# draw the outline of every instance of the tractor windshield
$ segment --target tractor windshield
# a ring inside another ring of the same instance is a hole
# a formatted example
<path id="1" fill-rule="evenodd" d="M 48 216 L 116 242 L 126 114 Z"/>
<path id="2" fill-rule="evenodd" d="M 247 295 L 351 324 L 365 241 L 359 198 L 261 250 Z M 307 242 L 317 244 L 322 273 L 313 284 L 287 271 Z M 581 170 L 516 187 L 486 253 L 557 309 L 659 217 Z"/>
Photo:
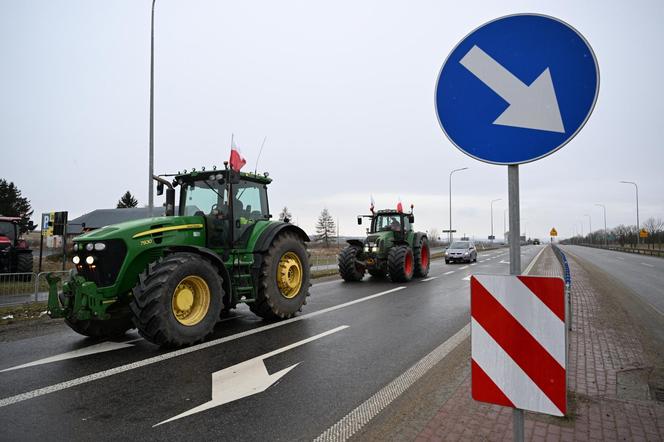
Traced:
<path id="1" fill-rule="evenodd" d="M 207 181 L 196 181 L 190 184 L 186 185 L 186 197 L 183 215 L 197 215 L 202 216 L 223 213 L 227 212 L 227 192 L 225 186 L 219 183 L 215 180 Z"/>
<path id="2" fill-rule="evenodd" d="M 13 223 L 5 221 L 0 221 L 0 236 L 4 236 L 8 238 L 13 244 L 16 239 L 16 231 L 15 226 Z"/>
<path id="3" fill-rule="evenodd" d="M 376 215 L 374 222 L 374 227 L 373 232 L 386 231 L 399 231 L 402 229 L 401 216 L 394 214 L 387 214 L 383 215 Z"/>

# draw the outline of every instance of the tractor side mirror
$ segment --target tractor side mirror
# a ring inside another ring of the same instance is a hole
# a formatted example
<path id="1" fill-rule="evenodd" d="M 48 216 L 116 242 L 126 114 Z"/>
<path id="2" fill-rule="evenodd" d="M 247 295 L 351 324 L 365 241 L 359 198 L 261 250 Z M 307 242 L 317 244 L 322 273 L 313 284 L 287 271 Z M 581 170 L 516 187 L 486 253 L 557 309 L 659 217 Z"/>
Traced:
<path id="1" fill-rule="evenodd" d="M 173 216 L 174 214 L 175 202 L 175 190 L 171 188 L 170 188 L 166 190 L 166 199 L 165 216 Z M 162 185 L 162 192 L 163 190 L 163 183 Z"/>
<path id="2" fill-rule="evenodd" d="M 164 184 L 160 182 L 158 182 L 157 187 L 157 195 L 160 196 L 163 194 L 164 188 Z"/>
<path id="3" fill-rule="evenodd" d="M 358 225 L 362 225 L 362 218 L 363 217 L 359 216 L 357 218 L 357 223 Z"/>
<path id="4" fill-rule="evenodd" d="M 410 223 L 414 223 L 414 216 L 413 214 L 409 214 L 408 217 Z"/>

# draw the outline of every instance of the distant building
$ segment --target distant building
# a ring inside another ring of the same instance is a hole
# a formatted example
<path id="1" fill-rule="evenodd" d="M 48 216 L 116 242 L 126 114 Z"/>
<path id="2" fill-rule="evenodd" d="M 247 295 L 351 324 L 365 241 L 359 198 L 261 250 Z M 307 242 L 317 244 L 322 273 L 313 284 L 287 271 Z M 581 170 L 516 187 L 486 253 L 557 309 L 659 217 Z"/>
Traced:
<path id="1" fill-rule="evenodd" d="M 133 220 L 149 218 L 149 211 L 148 207 L 142 207 L 138 208 L 104 209 L 97 209 L 69 221 L 68 220 L 67 231 L 68 235 L 75 236 L 79 235 L 87 231 L 98 229 L 110 225 Z M 154 216 L 164 216 L 165 211 L 165 207 L 154 207 Z M 177 213 L 177 206 L 174 212 Z"/>

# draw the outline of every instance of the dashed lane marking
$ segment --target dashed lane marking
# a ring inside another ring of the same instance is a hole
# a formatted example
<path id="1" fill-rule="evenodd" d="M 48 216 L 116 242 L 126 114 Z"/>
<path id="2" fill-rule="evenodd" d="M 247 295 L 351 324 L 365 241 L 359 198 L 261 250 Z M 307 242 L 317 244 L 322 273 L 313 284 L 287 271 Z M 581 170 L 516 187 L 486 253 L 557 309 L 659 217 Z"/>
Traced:
<path id="1" fill-rule="evenodd" d="M 461 280 L 466 281 L 470 281 L 472 275 L 469 275 L 465 277 Z"/>
<path id="2" fill-rule="evenodd" d="M 421 280 L 421 282 L 425 282 L 430 281 L 438 278 L 436 277 L 438 276 L 432 276 L 434 277 L 429 277 Z"/>
<path id="3" fill-rule="evenodd" d="M 650 264 L 641 262 L 642 265 L 653 268 L 656 266 Z"/>
<path id="4" fill-rule="evenodd" d="M 316 442 L 339 441 L 347 441 L 365 425 L 402 394 L 467 338 L 470 336 L 470 327 L 468 323 L 454 335 L 380 390 L 325 431 L 315 439 Z"/>
<path id="5" fill-rule="evenodd" d="M 27 400 L 70 388 L 146 366 L 181 356 L 265 331 L 341 309 L 359 303 L 368 301 L 406 288 L 404 285 L 389 290 L 310 313 L 275 323 L 259 327 L 229 336 L 220 338 L 190 347 L 184 348 L 168 353 L 116 367 L 74 379 L 5 398 L 0 399 L 0 408 Z"/>
<path id="6" fill-rule="evenodd" d="M 463 270 L 468 268 L 469 267 L 467 264 L 466 266 L 460 267 L 459 270 Z"/>
<path id="7" fill-rule="evenodd" d="M 449 271 L 445 273 L 444 274 L 444 275 L 448 275 L 453 273 L 456 271 Z"/>

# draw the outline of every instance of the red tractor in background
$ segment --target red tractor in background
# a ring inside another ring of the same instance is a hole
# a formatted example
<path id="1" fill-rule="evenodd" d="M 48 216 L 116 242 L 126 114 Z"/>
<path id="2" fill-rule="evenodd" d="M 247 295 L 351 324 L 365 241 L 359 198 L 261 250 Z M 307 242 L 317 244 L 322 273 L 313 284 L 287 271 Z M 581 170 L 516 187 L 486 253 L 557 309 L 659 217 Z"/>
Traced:
<path id="1" fill-rule="evenodd" d="M 24 239 L 20 239 L 20 226 L 21 218 L 17 217 L 6 217 L 0 216 L 0 273 L 29 273 L 33 271 L 33 259 L 32 250 L 30 250 L 27 243 Z"/>

